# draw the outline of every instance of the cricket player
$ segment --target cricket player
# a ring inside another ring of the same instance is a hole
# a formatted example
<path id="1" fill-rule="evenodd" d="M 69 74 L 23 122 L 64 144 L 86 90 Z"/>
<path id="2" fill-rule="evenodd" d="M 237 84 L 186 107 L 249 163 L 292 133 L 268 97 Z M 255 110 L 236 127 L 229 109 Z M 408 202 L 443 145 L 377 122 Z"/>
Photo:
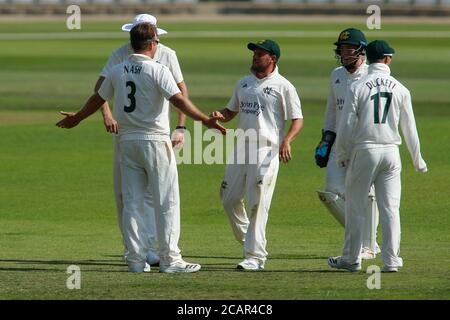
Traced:
<path id="1" fill-rule="evenodd" d="M 144 272 L 149 270 L 146 259 L 149 248 L 148 239 L 148 231 L 145 227 L 151 217 L 145 206 L 146 193 L 152 193 L 158 239 L 160 262 L 159 271 L 168 273 L 195 272 L 201 269 L 200 264 L 188 263 L 183 260 L 178 247 L 180 228 L 180 211 L 177 166 L 170 139 L 169 118 L 169 101 L 195 120 L 202 121 L 205 126 L 218 129 L 225 134 L 225 129 L 213 118 L 209 118 L 198 110 L 187 98 L 182 95 L 171 73 L 167 67 L 155 61 L 154 57 L 158 48 L 158 35 L 154 25 L 147 23 L 139 23 L 130 30 L 130 40 L 134 53 L 122 63 L 115 66 L 104 80 L 98 92 L 91 96 L 83 108 L 74 115 L 69 115 L 58 123 L 58 127 L 67 128 L 74 127 L 82 120 L 97 110 L 108 100 L 115 98 L 114 117 L 117 121 L 121 176 L 121 187 L 123 203 L 122 224 L 125 244 L 129 252 L 126 260 L 130 272 Z"/>
<path id="2" fill-rule="evenodd" d="M 174 78 L 182 94 L 188 98 L 188 93 L 175 51 L 164 45 L 158 42 L 156 52 L 154 58 L 155 61 L 168 67 Z M 122 212 L 123 206 L 121 188 L 121 180 L 119 160 L 119 144 L 116 137 L 113 137 L 114 149 L 113 177 L 114 183 L 114 189 L 119 227 L 122 233 Z M 126 60 L 133 50 L 129 42 L 113 52 L 102 70 L 95 86 L 96 93 L 104 80 L 111 71 L 114 66 Z M 157 245 L 154 218 L 150 218 L 146 227 L 149 235 L 149 250 L 147 258 L 147 262 L 151 265 L 156 265 L 160 262 L 157 253 Z M 172 135 L 172 144 L 174 148 L 182 148 L 184 141 L 185 119 L 185 115 L 177 109 L 178 115 L 178 123 Z M 122 30 L 128 32 L 135 26 L 141 23 L 148 23 L 157 26 L 157 18 L 149 14 L 139 14 L 134 18 L 132 22 L 122 26 Z M 117 122 L 112 115 L 111 111 L 107 102 L 101 108 L 106 130 L 111 133 L 117 133 Z M 154 210 L 150 193 L 145 203 L 146 210 L 150 211 L 150 217 L 154 216 Z M 166 30 L 157 27 L 158 36 L 168 34 Z M 126 259 L 127 250 L 125 246 L 124 255 Z"/>
<path id="3" fill-rule="evenodd" d="M 399 256 L 400 248 L 400 225 L 401 163 L 398 146 L 402 143 L 398 128 L 399 123 L 416 171 L 427 172 L 427 166 L 421 155 L 418 135 L 409 92 L 399 81 L 390 75 L 389 65 L 395 52 L 385 41 L 375 40 L 368 45 L 367 50 L 369 65 L 368 75 L 352 85 L 346 99 L 338 130 L 336 145 L 337 164 L 341 167 L 347 167 L 346 185 L 346 213 L 345 242 L 342 256 L 329 258 L 328 262 L 331 267 L 353 271 L 362 269 L 360 255 L 362 240 L 362 225 L 370 213 L 366 210 L 368 202 L 366 195 L 371 185 L 374 185 L 381 220 L 383 244 L 381 253 L 384 264 L 382 272 L 397 272 L 399 267 L 403 267 L 403 259 Z"/>
<path id="4" fill-rule="evenodd" d="M 337 40 L 334 44 L 336 47 L 336 55 L 339 59 L 341 66 L 333 70 L 330 79 L 330 87 L 325 114 L 324 127 L 322 134 L 322 138 L 316 150 L 315 157 L 317 165 L 322 168 L 326 166 L 326 182 L 325 191 L 318 191 L 319 198 L 335 219 L 345 228 L 345 182 L 346 168 L 340 168 L 336 166 L 334 141 L 339 132 L 337 127 L 341 116 L 346 94 L 348 92 L 350 85 L 356 82 L 367 74 L 368 67 L 366 63 L 365 50 L 367 43 L 366 37 L 360 30 L 353 28 L 349 28 L 342 31 L 339 35 Z M 363 232 L 363 244 L 361 254 L 362 259 L 373 259 L 380 250 L 376 242 L 376 231 L 378 223 L 378 211 L 376 207 L 375 197 L 372 189 L 372 192 L 368 193 L 369 201 L 367 210 L 374 213 L 370 215 L 373 218 L 365 221 Z"/>
<path id="5" fill-rule="evenodd" d="M 291 159 L 291 143 L 300 131 L 303 125 L 303 118 L 300 101 L 295 88 L 288 80 L 279 74 L 277 64 L 280 58 L 280 49 L 277 43 L 271 40 L 264 40 L 256 43 L 250 43 L 246 46 L 253 52 L 253 59 L 251 69 L 252 74 L 242 78 L 238 81 L 233 94 L 225 109 L 211 113 L 215 118 L 224 117 L 224 121 L 229 121 L 239 114 L 238 130 L 242 130 L 246 138 L 236 145 L 234 152 L 229 161 L 226 170 L 220 193 L 223 205 L 230 222 L 236 240 L 244 246 L 244 260 L 237 265 L 238 270 L 263 270 L 267 258 L 266 243 L 266 225 L 271 201 L 275 186 L 280 160 L 286 163 Z M 284 132 L 286 120 L 291 120 L 291 125 L 286 136 Z M 245 209 L 243 200 L 246 193 L 248 198 L 249 214 Z M 240 158 L 244 159 L 243 163 L 239 163 L 235 158 Z M 250 154 L 241 155 L 246 152 Z"/>

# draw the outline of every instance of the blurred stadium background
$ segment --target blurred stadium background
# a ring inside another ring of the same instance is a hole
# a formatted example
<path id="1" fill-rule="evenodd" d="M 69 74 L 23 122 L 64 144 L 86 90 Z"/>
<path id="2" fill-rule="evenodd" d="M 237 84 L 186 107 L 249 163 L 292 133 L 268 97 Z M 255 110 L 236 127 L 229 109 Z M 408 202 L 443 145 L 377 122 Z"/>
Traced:
<path id="1" fill-rule="evenodd" d="M 154 14 L 204 14 L 208 15 L 215 14 L 325 14 L 329 15 L 344 14 L 360 14 L 361 10 L 373 3 L 382 6 L 384 16 L 450 16 L 450 0 L 237 0 L 225 1 L 203 0 L 0 0 L 0 14 L 61 14 L 65 13 L 67 6 L 71 4 L 80 5 L 83 13 L 92 14 L 106 13 L 113 14 L 135 13 L 151 9 Z"/>

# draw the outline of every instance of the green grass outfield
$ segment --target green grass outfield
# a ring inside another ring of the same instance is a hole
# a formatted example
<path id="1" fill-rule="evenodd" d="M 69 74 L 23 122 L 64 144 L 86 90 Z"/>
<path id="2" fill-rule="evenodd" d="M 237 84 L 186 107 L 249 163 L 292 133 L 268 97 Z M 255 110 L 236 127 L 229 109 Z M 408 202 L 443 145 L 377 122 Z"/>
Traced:
<path id="1" fill-rule="evenodd" d="M 323 185 L 325 172 L 314 165 L 313 151 L 319 139 L 330 71 L 336 66 L 331 46 L 340 30 L 350 25 L 344 22 L 235 22 L 160 22 L 160 26 L 173 33 L 162 40 L 177 52 L 192 99 L 205 113 L 224 106 L 232 92 L 235 82 L 247 73 L 252 53 L 246 49 L 247 42 L 265 38 L 263 30 L 270 30 L 270 36 L 281 44 L 280 71 L 298 88 L 305 117 L 304 129 L 293 145 L 293 159 L 289 165 L 281 166 L 268 222 L 268 259 L 265 271 L 254 273 L 236 272 L 235 267 L 242 257 L 242 249 L 234 239 L 217 195 L 225 165 L 179 165 L 182 217 L 180 248 L 186 260 L 202 263 L 202 271 L 195 274 L 174 275 L 160 274 L 155 269 L 149 274 L 130 274 L 121 259 L 122 246 L 117 225 L 112 189 L 112 145 L 98 114 L 71 131 L 59 129 L 54 125 L 59 118 L 57 110 L 77 110 L 89 95 L 100 71 L 110 52 L 127 40 L 127 34 L 117 32 L 122 23 L 85 22 L 81 31 L 67 31 L 62 20 L 49 22 L 0 22 L 0 29 L 0 299 L 369 299 L 450 299 L 450 263 L 450 158 L 449 153 L 450 129 L 450 25 L 426 24 L 383 24 L 381 31 L 367 32 L 370 40 L 383 37 L 397 50 L 392 66 L 393 75 L 411 90 L 423 155 L 429 166 L 428 174 L 415 173 L 405 146 L 401 147 L 403 163 L 401 216 L 402 224 L 401 252 L 405 265 L 398 274 L 381 274 L 381 290 L 369 290 L 365 284 L 369 275 L 364 272 L 350 273 L 331 270 L 326 263 L 327 256 L 340 254 L 343 241 L 343 231 L 317 199 L 315 189 Z M 81 268 L 81 290 L 66 289 L 67 267 L 73 263 Z M 382 266 L 381 258 L 363 263 L 363 271 L 371 264 Z M 352 26 L 366 30 L 364 17 Z"/>

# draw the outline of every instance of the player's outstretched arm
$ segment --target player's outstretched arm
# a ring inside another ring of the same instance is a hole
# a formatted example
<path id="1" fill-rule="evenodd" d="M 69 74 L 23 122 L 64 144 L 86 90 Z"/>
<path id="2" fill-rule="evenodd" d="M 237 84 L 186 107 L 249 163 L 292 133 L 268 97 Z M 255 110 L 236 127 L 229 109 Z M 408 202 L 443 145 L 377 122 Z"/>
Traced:
<path id="1" fill-rule="evenodd" d="M 180 149 L 183 147 L 184 143 L 184 136 L 185 130 L 186 116 L 182 111 L 177 108 L 176 110 L 178 117 L 177 125 L 175 130 L 172 133 L 171 137 L 172 147 L 175 149 Z M 177 84 L 177 85 L 180 90 L 182 95 L 186 98 L 188 98 L 188 90 L 183 80 L 182 82 L 178 83 Z"/>
<path id="2" fill-rule="evenodd" d="M 227 122 L 233 119 L 238 113 L 230 110 L 226 108 L 224 108 L 224 109 L 212 112 L 210 116 L 211 117 L 217 117 L 222 119 L 219 121 L 226 122 Z"/>
<path id="3" fill-rule="evenodd" d="M 224 127 L 217 123 L 218 120 L 222 121 L 223 117 L 218 116 L 216 117 L 209 117 L 202 113 L 190 100 L 186 98 L 180 93 L 173 95 L 169 100 L 172 104 L 179 109 L 188 116 L 195 120 L 200 121 L 208 128 L 215 129 L 219 130 L 222 134 L 226 135 L 226 130 Z"/>
<path id="4" fill-rule="evenodd" d="M 288 131 L 288 132 L 284 138 L 282 144 L 280 145 L 279 152 L 279 158 L 283 163 L 287 163 L 292 159 L 291 148 L 290 144 L 299 133 L 301 130 L 303 126 L 303 121 L 302 117 L 297 119 L 292 119 L 291 125 Z"/>
<path id="5" fill-rule="evenodd" d="M 184 81 L 177 83 L 178 88 L 180 89 L 181 93 L 185 98 L 189 99 L 189 96 L 187 87 Z M 178 117 L 178 121 L 177 126 L 185 126 L 186 120 L 186 115 L 178 109 L 177 108 Z"/>
<path id="6" fill-rule="evenodd" d="M 66 128 L 68 129 L 77 126 L 80 122 L 94 113 L 103 105 L 105 101 L 98 93 L 94 93 L 87 101 L 84 106 L 80 111 L 76 113 L 66 112 L 62 112 L 60 113 L 66 117 L 59 122 L 55 125 L 61 128 Z"/>
<path id="7" fill-rule="evenodd" d="M 186 127 L 185 128 L 186 116 L 181 110 L 180 111 L 177 107 L 176 110 L 178 115 L 178 119 L 176 128 L 172 133 L 171 137 L 172 147 L 176 149 L 180 149 L 183 147 L 184 143 L 184 135 Z"/>
<path id="8" fill-rule="evenodd" d="M 118 126 L 117 122 L 112 115 L 109 105 L 107 101 L 105 101 L 105 103 L 101 106 L 101 110 L 103 118 L 104 125 L 107 132 L 112 133 L 118 133 Z M 94 92 L 97 93 L 106 77 L 100 76 L 97 81 L 95 85 Z"/>

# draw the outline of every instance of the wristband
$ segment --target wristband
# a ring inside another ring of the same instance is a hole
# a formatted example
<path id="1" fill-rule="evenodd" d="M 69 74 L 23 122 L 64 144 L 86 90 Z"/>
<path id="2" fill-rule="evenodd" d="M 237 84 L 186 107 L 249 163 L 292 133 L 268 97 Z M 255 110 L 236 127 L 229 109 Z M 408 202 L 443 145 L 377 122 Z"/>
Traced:
<path id="1" fill-rule="evenodd" d="M 186 126 L 176 126 L 176 129 L 181 129 L 186 130 L 187 129 Z"/>

